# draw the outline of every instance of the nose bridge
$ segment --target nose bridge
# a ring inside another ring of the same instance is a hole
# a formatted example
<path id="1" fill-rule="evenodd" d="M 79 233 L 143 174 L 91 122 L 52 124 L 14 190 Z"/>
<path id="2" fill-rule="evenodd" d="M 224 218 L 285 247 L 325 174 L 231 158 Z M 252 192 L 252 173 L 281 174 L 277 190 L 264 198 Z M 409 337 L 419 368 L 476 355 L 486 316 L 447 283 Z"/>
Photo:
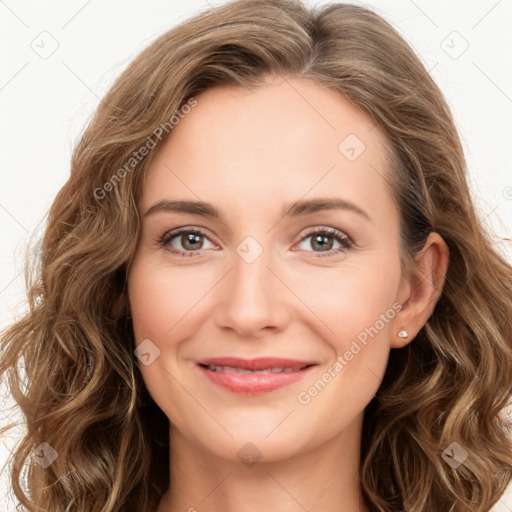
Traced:
<path id="1" fill-rule="evenodd" d="M 271 326 L 276 327 L 283 319 L 284 306 L 283 299 L 283 286 L 268 267 L 273 268 L 273 252 L 270 247 L 266 247 L 253 236 L 248 236 L 234 249 L 232 261 L 232 269 L 229 273 L 223 286 L 223 295 L 218 312 L 220 321 L 224 326 L 228 326 L 238 331 L 244 335 L 254 334 L 263 328 Z M 264 240 L 268 241 L 268 237 Z"/>
<path id="2" fill-rule="evenodd" d="M 234 299 L 239 299 L 241 305 L 246 304 L 254 308 L 254 311 L 261 308 L 269 307 L 270 290 L 273 286 L 272 279 L 274 278 L 268 267 L 272 265 L 272 252 L 267 243 L 267 239 L 261 243 L 254 237 L 249 234 L 236 248 L 233 257 L 233 263 L 234 267 L 232 272 L 231 281 Z M 262 246 L 265 242 L 266 247 Z"/>

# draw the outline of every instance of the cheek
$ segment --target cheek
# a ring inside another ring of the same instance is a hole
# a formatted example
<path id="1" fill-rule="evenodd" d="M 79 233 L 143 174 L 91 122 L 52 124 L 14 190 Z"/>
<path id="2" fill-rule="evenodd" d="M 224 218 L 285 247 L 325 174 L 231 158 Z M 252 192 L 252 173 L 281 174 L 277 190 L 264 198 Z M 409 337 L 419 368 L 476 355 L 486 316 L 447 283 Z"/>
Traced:
<path id="1" fill-rule="evenodd" d="M 200 300 L 207 292 L 209 288 L 209 281 L 199 277 L 198 272 L 193 269 L 184 272 L 182 268 L 172 273 L 163 265 L 140 262 L 134 264 L 129 276 L 128 283 L 132 321 L 136 342 L 149 337 L 157 344 L 162 344 L 164 340 L 173 340 L 173 330 L 178 328 L 182 330 L 184 326 L 188 325 L 185 318 L 192 308 L 200 306 Z"/>
<path id="2" fill-rule="evenodd" d="M 323 339 L 328 345 L 332 353 L 330 360 L 323 369 L 323 373 L 304 385 L 296 398 L 311 419 L 307 420 L 319 425 L 327 435 L 333 435 L 345 426 L 347 419 L 353 418 L 364 409 L 378 390 L 387 365 L 390 348 L 390 337 L 393 331 L 393 321 L 400 306 L 395 300 L 398 274 L 391 264 L 388 272 L 357 272 L 355 268 L 345 276 L 330 280 L 328 292 L 310 294 L 310 308 L 319 312 L 319 316 L 327 327 L 323 331 Z M 330 411 L 328 427 L 324 421 L 326 411 Z"/>
<path id="3" fill-rule="evenodd" d="M 170 313 L 175 310 L 175 305 L 173 302 L 173 295 L 168 287 L 165 286 L 165 282 L 161 282 L 155 273 L 135 269 L 130 276 L 129 283 L 129 291 L 131 312 L 132 320 L 136 343 L 139 343 L 143 338 L 148 338 L 157 343 L 166 331 L 170 329 L 172 325 L 172 319 Z"/>
<path id="4" fill-rule="evenodd" d="M 365 337 L 370 339 L 378 334 L 383 338 L 388 336 L 392 321 L 397 311 L 396 295 L 400 276 L 399 262 L 389 261 L 385 268 L 380 264 L 352 265 L 341 270 L 321 272 L 317 271 L 296 285 L 297 295 L 304 299 L 307 307 L 315 313 L 324 326 L 323 331 L 330 341 L 330 345 L 338 352 L 345 351 L 351 340 L 359 338 L 364 344 Z"/>
<path id="5" fill-rule="evenodd" d="M 182 370 L 176 362 L 181 341 L 193 335 L 195 322 L 188 322 L 187 314 L 191 309 L 206 292 L 191 285 L 190 274 L 171 272 L 160 265 L 141 259 L 133 264 L 128 280 L 128 290 L 135 343 L 137 347 L 148 338 L 161 352 L 146 366 L 141 360 L 138 365 L 147 389 L 155 402 L 176 425 L 186 428 L 183 422 L 187 415 L 187 407 L 190 407 L 190 402 L 178 383 L 183 382 Z"/>

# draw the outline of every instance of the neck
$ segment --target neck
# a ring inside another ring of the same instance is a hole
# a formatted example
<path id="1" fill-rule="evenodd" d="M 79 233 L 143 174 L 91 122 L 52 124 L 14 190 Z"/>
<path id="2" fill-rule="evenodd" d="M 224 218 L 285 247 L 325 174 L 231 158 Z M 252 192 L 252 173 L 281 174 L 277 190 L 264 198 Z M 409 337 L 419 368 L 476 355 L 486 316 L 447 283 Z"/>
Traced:
<path id="1" fill-rule="evenodd" d="M 223 458 L 192 442 L 171 425 L 170 434 L 170 462 L 170 487 L 163 497 L 157 512 L 192 512 L 206 510 L 210 512 L 267 512 L 274 509 L 283 512 L 294 512 L 306 510 L 310 512 L 330 511 L 343 512 L 368 512 L 360 495 L 359 478 L 360 435 L 362 415 L 335 438 L 319 446 L 313 446 L 283 460 L 264 462 L 264 457 L 253 465 L 241 463 L 237 457 Z M 240 448 L 246 443 L 240 442 Z"/>

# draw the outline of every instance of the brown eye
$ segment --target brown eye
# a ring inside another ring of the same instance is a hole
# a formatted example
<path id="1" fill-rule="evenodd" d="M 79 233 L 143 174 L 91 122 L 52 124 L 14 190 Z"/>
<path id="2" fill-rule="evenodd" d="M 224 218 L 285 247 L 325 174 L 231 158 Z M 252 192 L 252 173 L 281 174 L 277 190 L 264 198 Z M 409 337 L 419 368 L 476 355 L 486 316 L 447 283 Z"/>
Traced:
<path id="1" fill-rule="evenodd" d="M 164 247 L 172 253 L 183 256 L 192 256 L 194 252 L 199 252 L 200 250 L 210 248 L 208 247 L 204 247 L 204 242 L 209 239 L 204 232 L 196 228 L 182 228 L 175 231 L 167 232 L 159 241 L 160 246 Z M 212 247 L 214 246 L 208 241 Z"/>
<path id="2" fill-rule="evenodd" d="M 202 236 L 194 233 L 183 234 L 179 235 L 178 239 L 181 240 L 182 247 L 183 247 L 187 250 L 196 250 L 202 248 Z"/>
<path id="3" fill-rule="evenodd" d="M 301 248 L 309 252 L 325 253 L 327 254 L 320 254 L 317 256 L 333 256 L 342 253 L 351 248 L 353 244 L 350 238 L 342 232 L 332 228 L 324 228 L 314 230 L 308 233 L 302 238 L 301 243 L 305 245 Z M 334 247 L 336 243 L 338 243 L 339 247 Z M 313 249 L 313 251 L 308 251 L 309 247 Z M 309 242 L 305 241 L 311 239 Z"/>

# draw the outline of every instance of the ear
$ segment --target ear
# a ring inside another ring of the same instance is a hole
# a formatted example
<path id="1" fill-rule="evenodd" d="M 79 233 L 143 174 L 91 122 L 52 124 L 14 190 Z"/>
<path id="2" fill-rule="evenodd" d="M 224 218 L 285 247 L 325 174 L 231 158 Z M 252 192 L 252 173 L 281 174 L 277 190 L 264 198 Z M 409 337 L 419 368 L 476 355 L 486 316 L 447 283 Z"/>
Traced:
<path id="1" fill-rule="evenodd" d="M 437 232 L 431 232 L 428 237 L 421 251 L 416 255 L 413 275 L 409 278 L 402 276 L 397 295 L 397 300 L 403 307 L 394 318 L 393 329 L 390 345 L 391 348 L 402 348 L 413 340 L 432 314 L 443 289 L 449 260 L 449 249 L 442 237 Z M 398 337 L 398 332 L 406 330 L 408 336 L 404 338 Z"/>

